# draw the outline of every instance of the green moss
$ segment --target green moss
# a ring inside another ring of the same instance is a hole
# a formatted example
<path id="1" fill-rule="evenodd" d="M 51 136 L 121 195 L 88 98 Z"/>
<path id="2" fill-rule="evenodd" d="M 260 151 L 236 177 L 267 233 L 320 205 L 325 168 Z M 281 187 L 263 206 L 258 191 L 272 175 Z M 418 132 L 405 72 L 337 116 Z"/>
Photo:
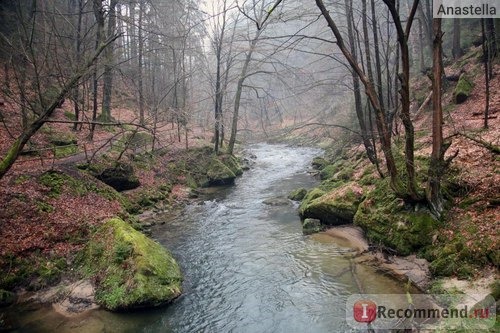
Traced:
<path id="1" fill-rule="evenodd" d="M 420 208 L 416 213 L 414 207 L 407 207 L 404 202 L 396 197 L 390 188 L 388 179 L 377 180 L 375 189 L 367 194 L 365 199 L 360 205 L 354 217 L 354 223 L 362 227 L 366 232 L 367 236 L 372 243 L 379 244 L 389 248 L 403 255 L 408 255 L 425 247 L 432 243 L 432 238 L 439 228 L 440 223 L 433 218 L 427 210 Z"/>
<path id="2" fill-rule="evenodd" d="M 54 211 L 56 209 L 51 205 L 43 201 L 37 201 L 36 204 L 38 211 L 41 212 L 50 213 Z"/>
<path id="3" fill-rule="evenodd" d="M 103 226 L 98 229 L 86 248 L 84 253 L 82 271 L 94 278 L 96 282 L 96 301 L 101 305 L 110 310 L 122 310 L 150 306 L 157 306 L 171 301 L 180 294 L 182 278 L 178 265 L 169 253 L 160 245 L 134 229 L 121 219 L 115 218 L 107 221 Z"/>
<path id="4" fill-rule="evenodd" d="M 351 223 L 359 205 L 363 197 L 360 190 L 354 182 L 344 184 L 344 185 L 308 202 L 307 204 L 301 205 L 300 214 L 302 218 L 312 218 L 321 220 L 322 224 L 333 225 Z"/>
<path id="5" fill-rule="evenodd" d="M 325 158 L 321 157 L 315 157 L 314 159 L 313 157 L 312 166 L 316 169 L 321 170 L 323 169 L 330 164 Z"/>
<path id="6" fill-rule="evenodd" d="M 473 84 L 471 80 L 464 74 L 462 74 L 459 79 L 454 91 L 454 100 L 456 104 L 460 104 L 464 102 L 469 96 L 473 88 Z"/>
<path id="7" fill-rule="evenodd" d="M 288 198 L 289 199 L 295 201 L 302 201 L 307 194 L 307 190 L 304 188 L 298 188 L 300 189 L 293 190 L 293 191 L 289 193 Z"/>
<path id="8" fill-rule="evenodd" d="M 74 113 L 72 112 L 66 111 L 65 110 L 64 115 L 68 120 L 75 121 L 76 119 L 76 117 Z"/>
<path id="9" fill-rule="evenodd" d="M 66 146 L 57 146 L 53 148 L 54 156 L 57 158 L 62 158 L 74 155 L 79 152 L 78 146 L 74 145 L 70 145 Z"/>
<path id="10" fill-rule="evenodd" d="M 51 197 L 59 197 L 61 193 L 65 190 L 76 195 L 83 196 L 89 193 L 96 193 L 105 198 L 111 201 L 116 199 L 125 209 L 131 205 L 126 198 L 108 186 L 102 185 L 88 175 L 82 174 L 78 174 L 79 179 L 59 171 L 51 170 L 46 172 L 45 172 L 38 178 L 38 182 L 48 188 L 48 195 Z"/>
<path id="11" fill-rule="evenodd" d="M 169 174 L 169 178 L 179 182 L 183 182 L 192 188 L 229 184 L 233 182 L 237 176 L 241 175 L 243 171 L 240 166 L 236 157 L 225 154 L 216 155 L 210 147 L 204 147 L 200 148 L 190 149 L 180 153 L 175 162 L 168 164 Z"/>
<path id="12" fill-rule="evenodd" d="M 304 211 L 311 202 L 312 201 L 320 197 L 326 193 L 322 190 L 318 188 L 314 188 L 310 190 L 309 190 L 303 199 L 301 204 L 299 207 L 299 214 L 303 215 Z"/>

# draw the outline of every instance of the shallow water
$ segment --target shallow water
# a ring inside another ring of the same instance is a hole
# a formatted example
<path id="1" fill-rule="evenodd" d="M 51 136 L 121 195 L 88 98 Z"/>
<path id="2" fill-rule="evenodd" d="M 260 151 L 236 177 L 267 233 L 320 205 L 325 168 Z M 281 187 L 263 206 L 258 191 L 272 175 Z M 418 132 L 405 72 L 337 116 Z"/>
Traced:
<path id="1" fill-rule="evenodd" d="M 269 206 L 262 202 L 267 199 L 286 196 L 291 190 L 300 187 L 312 187 L 317 181 L 307 173 L 312 158 L 322 152 L 309 148 L 300 148 L 277 145 L 259 144 L 248 148 L 257 157 L 255 167 L 238 179 L 235 186 L 221 189 L 203 200 L 186 207 L 181 216 L 174 218 L 165 215 L 166 223 L 153 227 L 152 236 L 171 250 L 181 267 L 185 277 L 183 295 L 173 303 L 163 308 L 131 314 L 115 314 L 104 311 L 94 311 L 82 318 L 67 319 L 46 308 L 29 311 L 18 311 L 17 318 L 22 332 L 214 332 L 351 332 L 345 321 L 345 302 L 348 296 L 359 291 L 351 272 L 349 255 L 353 250 L 323 234 L 303 236 L 296 205 Z M 356 276 L 366 293 L 402 293 L 402 287 L 391 279 L 375 272 L 373 268 L 357 265 Z"/>

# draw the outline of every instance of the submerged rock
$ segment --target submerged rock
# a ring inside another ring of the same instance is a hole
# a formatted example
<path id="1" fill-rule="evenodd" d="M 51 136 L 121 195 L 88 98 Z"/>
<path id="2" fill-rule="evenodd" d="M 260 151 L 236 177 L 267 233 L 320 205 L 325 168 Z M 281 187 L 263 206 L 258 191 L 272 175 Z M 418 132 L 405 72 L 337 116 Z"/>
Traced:
<path id="1" fill-rule="evenodd" d="M 132 228 L 129 224 L 118 218 L 114 218 L 109 220 L 97 230 L 86 248 L 83 269 L 95 280 L 96 296 L 96 303 L 110 310 L 128 310 L 136 308 L 153 307 L 168 303 L 180 295 L 182 278 L 179 267 L 168 251 L 159 244 Z"/>
<path id="2" fill-rule="evenodd" d="M 276 197 L 274 198 L 270 198 L 263 201 L 263 202 L 265 205 L 274 206 L 286 206 L 290 204 L 290 202 L 287 198 L 281 197 Z"/>

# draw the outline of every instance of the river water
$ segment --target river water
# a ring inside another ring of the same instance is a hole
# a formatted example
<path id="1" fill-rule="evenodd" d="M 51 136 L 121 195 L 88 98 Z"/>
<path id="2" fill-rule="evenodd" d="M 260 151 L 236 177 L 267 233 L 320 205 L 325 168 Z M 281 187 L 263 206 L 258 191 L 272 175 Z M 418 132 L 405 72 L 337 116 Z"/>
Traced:
<path id="1" fill-rule="evenodd" d="M 182 296 L 168 306 L 158 309 L 130 314 L 115 314 L 104 311 L 95 311 L 81 318 L 66 319 L 47 309 L 39 309 L 22 314 L 22 332 L 207 332 L 351 332 L 345 321 L 345 303 L 348 295 L 360 292 L 351 271 L 349 257 L 350 249 L 335 243 L 328 235 L 320 234 L 304 237 L 295 204 L 267 205 L 263 201 L 287 195 L 293 189 L 314 186 L 317 182 L 308 172 L 311 159 L 322 152 L 316 149 L 291 147 L 284 145 L 256 144 L 247 149 L 256 156 L 255 166 L 236 181 L 236 185 L 218 190 L 201 200 L 186 207 L 182 214 L 175 218 L 165 216 L 166 223 L 156 225 L 152 230 L 152 236 L 171 250 L 181 267 L 185 278 Z M 367 293 L 402 293 L 402 287 L 390 278 L 377 273 L 370 267 L 357 265 L 356 277 Z"/>

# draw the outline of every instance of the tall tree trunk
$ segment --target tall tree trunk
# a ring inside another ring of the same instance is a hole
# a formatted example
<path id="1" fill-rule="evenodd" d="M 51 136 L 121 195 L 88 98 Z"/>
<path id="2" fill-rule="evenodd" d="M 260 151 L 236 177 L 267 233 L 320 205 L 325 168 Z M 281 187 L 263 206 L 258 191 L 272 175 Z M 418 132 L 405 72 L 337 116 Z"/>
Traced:
<path id="1" fill-rule="evenodd" d="M 488 127 L 489 108 L 490 92 L 490 72 L 491 60 L 490 55 L 491 53 L 489 49 L 490 45 L 487 41 L 486 33 L 485 20 L 486 19 L 482 18 L 481 23 L 483 39 L 482 47 L 483 51 L 484 62 L 485 82 L 485 101 L 484 120 L 484 124 L 483 126 L 486 130 Z"/>
<path id="2" fill-rule="evenodd" d="M 433 107 L 432 130 L 432 151 L 428 174 L 428 178 L 427 199 L 433 210 L 439 217 L 443 209 L 441 191 L 441 178 L 444 171 L 444 157 L 445 149 L 443 143 L 443 135 L 442 126 L 443 122 L 441 93 L 442 85 L 442 42 L 441 19 L 433 19 L 434 34 L 433 49 L 433 76 L 432 85 Z"/>
<path id="3" fill-rule="evenodd" d="M 84 5 L 84 0 L 78 0 L 77 19 L 76 29 L 75 48 L 75 52 L 76 62 L 79 64 L 81 61 L 82 54 L 81 49 L 82 39 L 81 35 L 82 25 L 82 21 Z M 72 96 L 74 107 L 75 120 L 79 122 L 80 116 L 80 89 L 78 83 L 72 91 Z M 80 125 L 76 121 L 73 126 L 73 130 L 78 130 Z"/>
<path id="4" fill-rule="evenodd" d="M 374 82 L 371 57 L 370 42 L 368 31 L 367 16 L 368 18 L 367 9 L 367 0 L 362 0 L 362 17 L 364 44 L 365 49 L 366 65 L 368 73 L 368 79 L 372 82 Z M 372 123 L 372 114 L 371 110 L 372 108 L 368 100 L 368 118 L 370 125 L 370 134 L 369 136 L 366 130 L 366 125 L 364 125 L 365 129 L 362 133 L 365 132 L 363 140 L 368 140 L 368 144 L 365 144 L 366 151 L 368 156 L 370 160 L 376 167 L 379 174 L 382 175 L 378 161 L 376 147 L 374 143 L 374 139 Z M 359 86 L 359 79 L 358 84 Z M 360 125 L 361 128 L 361 122 Z"/>
<path id="5" fill-rule="evenodd" d="M 375 166 L 377 163 L 375 153 L 368 136 L 363 110 L 361 94 L 361 88 L 358 75 L 352 68 L 351 71 L 355 102 L 355 110 L 360 128 L 362 140 L 369 159 Z M 353 30 L 353 23 L 354 19 L 352 13 L 352 0 L 345 0 L 345 7 L 347 20 L 348 36 L 351 54 L 356 62 L 358 61 L 355 43 L 356 43 L 355 36 Z M 368 73 L 368 79 L 373 83 L 373 77 L 371 67 L 369 47 L 366 50 Z M 365 43 L 369 44 L 369 40 L 366 39 L 368 33 L 365 31 L 366 25 L 366 19 L 363 22 L 363 27 L 365 35 Z M 364 16 L 366 13 L 366 0 L 363 0 Z"/>
<path id="6" fill-rule="evenodd" d="M 143 29 L 142 25 L 143 23 L 144 7 L 144 3 L 145 2 L 141 1 L 139 6 L 138 27 L 138 83 L 139 105 L 139 112 L 140 124 L 144 126 L 145 120 L 144 100 L 143 83 L 143 58 L 144 46 Z"/>
<path id="7" fill-rule="evenodd" d="M 460 18 L 454 18 L 453 21 L 453 43 L 452 50 L 453 58 L 456 59 L 460 58 L 463 54 L 463 52 L 461 46 L 461 29 Z"/>
<path id="8" fill-rule="evenodd" d="M 417 9 L 419 0 L 415 0 L 407 21 L 405 29 L 404 29 L 400 19 L 397 6 L 395 0 L 383 0 L 388 7 L 394 22 L 396 28 L 401 55 L 401 62 L 402 72 L 399 76 L 401 87 L 400 91 L 401 99 L 401 118 L 405 131 L 405 164 L 408 178 L 407 187 L 409 198 L 414 201 L 420 200 L 422 196 L 418 192 L 416 180 L 414 157 L 414 129 L 410 114 L 410 87 L 409 83 L 410 71 L 410 64 L 408 42 L 408 38 L 413 20 Z"/>
<path id="9" fill-rule="evenodd" d="M 227 150 L 228 154 L 233 154 L 234 148 L 236 142 L 236 138 L 238 126 L 239 111 L 240 105 L 241 96 L 244 82 L 247 76 L 248 68 L 254 51 L 262 30 L 257 30 L 256 34 L 250 44 L 250 47 L 247 53 L 238 81 L 236 89 L 232 122 L 230 137 Z"/>
<path id="10" fill-rule="evenodd" d="M 101 117 L 103 122 L 108 122 L 112 120 L 111 111 L 112 88 L 113 80 L 113 71 L 114 51 L 113 44 L 105 50 L 104 54 L 105 62 L 104 66 L 103 83 L 103 93 L 102 112 Z M 116 26 L 116 7 L 118 0 L 111 0 L 109 7 L 108 19 L 107 38 L 115 34 Z"/>
<path id="11" fill-rule="evenodd" d="M 337 45 L 350 65 L 358 75 L 365 88 L 365 91 L 374 109 L 376 117 L 376 123 L 379 134 L 379 138 L 386 162 L 386 164 L 390 178 L 390 186 L 399 197 L 405 195 L 398 173 L 394 157 L 392 151 L 390 134 L 385 121 L 385 110 L 381 106 L 376 92 L 373 83 L 370 82 L 348 50 L 344 43 L 343 38 L 337 26 L 325 6 L 322 0 L 316 0 L 316 3 L 331 30 L 335 36 Z"/>
<path id="12" fill-rule="evenodd" d="M 494 23 L 494 19 L 492 18 L 485 18 L 485 25 L 486 33 L 488 44 L 488 53 L 489 59 L 493 59 L 496 58 L 498 52 L 497 48 L 496 39 L 496 35 Z M 492 75 L 491 71 L 492 69 L 490 67 L 490 78 Z"/>
<path id="13" fill-rule="evenodd" d="M 381 108 L 384 109 L 384 105 L 382 77 L 382 69 L 380 57 L 379 40 L 378 35 L 377 18 L 375 8 L 375 1 L 371 0 L 371 14 L 374 43 L 375 53 L 375 65 L 377 80 L 377 86 L 379 101 Z"/>
<path id="14" fill-rule="evenodd" d="M 95 50 L 98 50 L 102 38 L 104 26 L 104 10 L 102 4 L 102 0 L 93 0 L 93 9 L 97 25 L 96 37 L 95 44 Z M 89 137 L 92 141 L 96 125 L 95 123 L 97 118 L 98 102 L 98 84 L 97 67 L 96 63 L 93 73 L 92 77 L 93 87 L 93 96 L 92 103 L 93 101 L 92 118 L 92 122 Z"/>

